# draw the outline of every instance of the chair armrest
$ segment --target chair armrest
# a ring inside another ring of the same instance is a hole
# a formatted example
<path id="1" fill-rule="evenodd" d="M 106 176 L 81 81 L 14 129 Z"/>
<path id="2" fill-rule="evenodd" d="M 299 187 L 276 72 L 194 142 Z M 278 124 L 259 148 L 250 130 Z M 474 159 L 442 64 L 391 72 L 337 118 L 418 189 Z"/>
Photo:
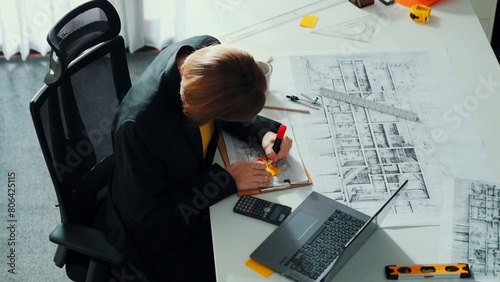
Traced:
<path id="1" fill-rule="evenodd" d="M 72 250 L 89 256 L 96 259 L 114 264 L 115 265 L 119 265 L 125 261 L 125 256 L 114 247 L 104 236 L 100 231 L 87 227 L 64 223 L 58 225 L 51 233 L 49 236 L 49 240 L 54 243 Z"/>

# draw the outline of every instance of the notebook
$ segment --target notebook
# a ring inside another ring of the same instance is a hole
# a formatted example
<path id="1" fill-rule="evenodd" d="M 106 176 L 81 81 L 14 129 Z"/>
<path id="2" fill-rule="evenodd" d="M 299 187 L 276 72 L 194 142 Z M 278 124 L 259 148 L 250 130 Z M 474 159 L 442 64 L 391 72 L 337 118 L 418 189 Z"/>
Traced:
<path id="1" fill-rule="evenodd" d="M 312 192 L 288 217 L 278 228 L 274 230 L 250 256 L 253 259 L 296 281 L 330 281 L 344 265 L 374 232 L 393 206 L 400 192 L 409 180 L 406 180 L 399 188 L 372 217 L 366 215 L 350 207 L 344 205 L 317 192 Z"/>

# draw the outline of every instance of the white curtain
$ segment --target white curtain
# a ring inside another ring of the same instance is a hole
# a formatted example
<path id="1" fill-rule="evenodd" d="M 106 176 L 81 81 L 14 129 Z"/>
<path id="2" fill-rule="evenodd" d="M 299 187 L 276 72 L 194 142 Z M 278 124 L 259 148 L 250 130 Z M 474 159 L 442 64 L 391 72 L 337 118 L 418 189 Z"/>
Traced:
<path id="1" fill-rule="evenodd" d="M 46 41 L 46 36 L 51 27 L 70 10 L 89 0 L 0 0 L 0 50 L 7 60 L 18 53 L 24 61 L 33 50 L 45 56 L 51 49 Z M 109 0 L 119 13 L 122 25 L 120 34 L 124 37 L 126 46 L 132 53 L 145 46 L 161 49 L 176 40 L 180 40 L 186 37 L 184 18 L 184 0 Z"/>

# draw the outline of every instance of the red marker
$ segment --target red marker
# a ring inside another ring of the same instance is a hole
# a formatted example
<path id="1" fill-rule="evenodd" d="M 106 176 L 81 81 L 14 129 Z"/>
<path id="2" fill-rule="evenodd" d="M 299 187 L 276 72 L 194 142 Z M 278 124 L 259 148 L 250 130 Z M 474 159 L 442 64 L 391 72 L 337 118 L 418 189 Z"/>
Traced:
<path id="1" fill-rule="evenodd" d="M 276 154 L 279 152 L 281 144 L 285 134 L 286 128 L 286 126 L 282 124 L 283 125 L 280 125 L 278 132 L 276 136 L 276 139 L 273 146 L 273 149 Z"/>

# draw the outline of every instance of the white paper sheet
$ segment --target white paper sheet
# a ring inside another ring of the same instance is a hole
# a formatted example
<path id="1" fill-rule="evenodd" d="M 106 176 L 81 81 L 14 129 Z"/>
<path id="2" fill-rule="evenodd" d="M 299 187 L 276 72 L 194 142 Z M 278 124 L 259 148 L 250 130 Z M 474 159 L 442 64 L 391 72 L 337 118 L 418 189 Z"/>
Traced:
<path id="1" fill-rule="evenodd" d="M 377 50 L 349 53 L 338 51 L 274 54 L 272 63 L 274 70 L 267 105 L 309 109 L 310 114 L 295 115 L 290 121 L 294 125 L 296 141 L 306 166 L 314 181 L 313 189 L 371 216 L 405 180 L 409 179 L 409 184 L 393 211 L 384 222 L 384 226 L 408 226 L 439 225 L 442 208 L 442 185 L 445 176 L 462 176 L 490 178 L 493 174 L 481 140 L 477 133 L 469 111 L 473 110 L 470 100 L 462 95 L 445 48 L 436 47 L 418 50 Z M 357 95 L 370 100 L 412 111 L 418 114 L 420 121 L 414 122 L 322 97 L 318 91 L 320 87 Z M 322 106 L 321 110 L 312 110 L 288 99 L 286 95 L 294 95 L 302 99 L 307 99 L 302 94 L 312 97 L 320 97 Z"/>
<path id="2" fill-rule="evenodd" d="M 500 269 L 500 182 L 494 181 L 477 180 L 462 178 L 455 178 L 446 180 L 445 190 L 448 196 L 443 204 L 445 212 L 442 216 L 440 253 L 442 262 L 461 262 L 468 263 L 474 275 L 475 281 L 499 281 Z"/>

